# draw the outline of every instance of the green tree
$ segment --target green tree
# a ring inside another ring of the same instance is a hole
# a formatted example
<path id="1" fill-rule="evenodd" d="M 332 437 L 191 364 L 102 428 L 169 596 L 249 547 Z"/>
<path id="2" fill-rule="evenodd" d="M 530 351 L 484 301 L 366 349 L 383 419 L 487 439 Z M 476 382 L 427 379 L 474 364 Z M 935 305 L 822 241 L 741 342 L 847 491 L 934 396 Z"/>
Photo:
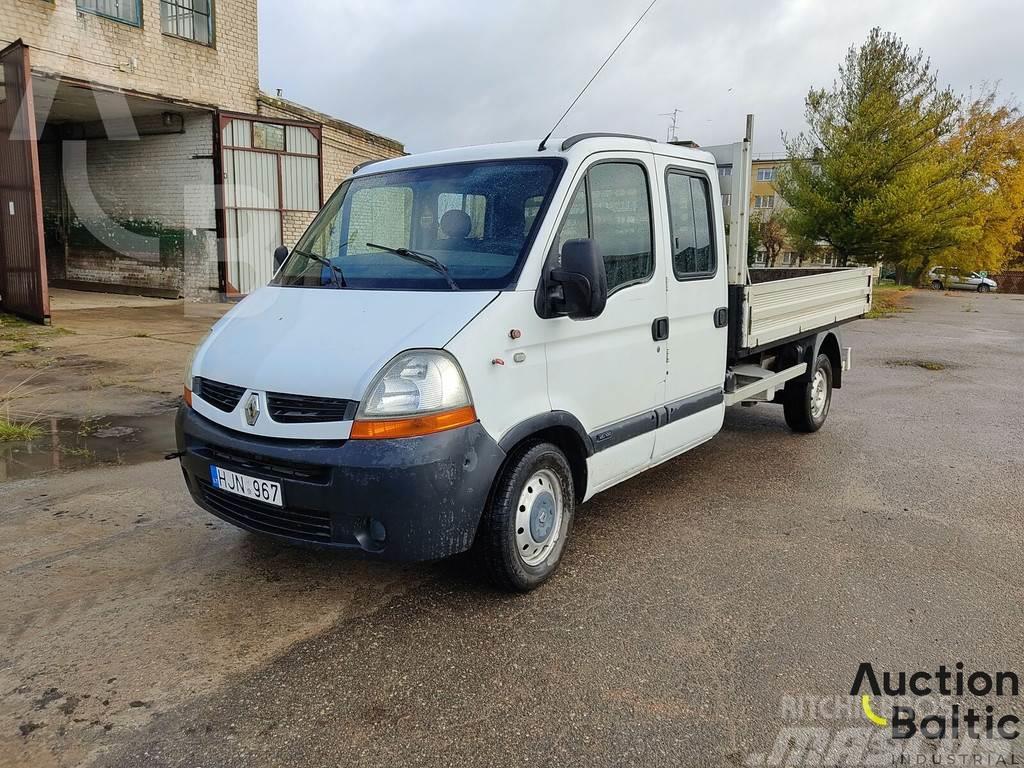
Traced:
<path id="1" fill-rule="evenodd" d="M 748 232 L 747 253 L 748 265 L 754 265 L 757 251 L 762 244 L 761 239 L 760 221 L 757 216 L 751 215 L 748 220 Z"/>
<path id="2" fill-rule="evenodd" d="M 930 63 L 922 52 L 912 53 L 898 37 L 875 28 L 861 47 L 851 47 L 831 89 L 810 90 L 805 102 L 808 131 L 792 139 L 784 137 L 791 160 L 780 172 L 778 191 L 792 208 L 787 220 L 792 236 L 813 242 L 823 241 L 832 247 L 841 265 L 850 261 L 871 262 L 881 258 L 896 262 L 920 275 L 936 255 L 969 238 L 975 201 L 966 178 L 964 158 L 947 151 L 944 145 L 956 126 L 961 102 L 949 88 L 940 88 Z"/>

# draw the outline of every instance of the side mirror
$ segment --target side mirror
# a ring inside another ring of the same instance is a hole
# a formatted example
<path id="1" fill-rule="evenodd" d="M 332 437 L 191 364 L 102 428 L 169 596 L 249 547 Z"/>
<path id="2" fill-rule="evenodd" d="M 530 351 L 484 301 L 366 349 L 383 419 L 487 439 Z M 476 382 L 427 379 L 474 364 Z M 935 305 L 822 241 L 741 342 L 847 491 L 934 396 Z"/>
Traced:
<path id="1" fill-rule="evenodd" d="M 561 266 L 551 270 L 546 277 L 546 287 L 551 315 L 566 315 L 573 319 L 585 319 L 598 317 L 605 308 L 608 291 L 605 265 L 594 241 L 589 239 L 574 239 L 564 243 L 561 250 Z"/>
<path id="2" fill-rule="evenodd" d="M 286 246 L 282 245 L 275 249 L 274 254 L 275 271 L 279 270 L 289 255 L 289 250 Z"/>

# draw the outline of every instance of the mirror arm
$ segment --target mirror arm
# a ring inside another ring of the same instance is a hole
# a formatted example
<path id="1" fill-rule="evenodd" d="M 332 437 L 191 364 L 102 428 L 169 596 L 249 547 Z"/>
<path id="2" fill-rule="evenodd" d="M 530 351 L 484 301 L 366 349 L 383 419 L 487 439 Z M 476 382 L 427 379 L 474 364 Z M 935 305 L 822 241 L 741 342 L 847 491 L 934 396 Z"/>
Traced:
<path id="1" fill-rule="evenodd" d="M 577 285 L 585 295 L 589 296 L 592 289 L 591 283 L 587 276 L 580 273 L 561 270 L 551 270 L 550 275 L 551 279 L 557 283 L 565 284 L 569 283 Z"/>

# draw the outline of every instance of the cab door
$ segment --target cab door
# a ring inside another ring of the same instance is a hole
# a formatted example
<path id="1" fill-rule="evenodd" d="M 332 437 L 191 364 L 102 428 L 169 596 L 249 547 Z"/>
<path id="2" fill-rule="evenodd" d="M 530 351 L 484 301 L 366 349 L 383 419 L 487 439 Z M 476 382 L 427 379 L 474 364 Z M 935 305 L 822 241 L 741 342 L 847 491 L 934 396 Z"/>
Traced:
<path id="1" fill-rule="evenodd" d="M 662 250 L 666 253 L 666 300 L 669 332 L 666 342 L 666 365 L 667 375 L 664 408 L 664 426 L 658 430 L 654 456 L 656 460 L 664 460 L 710 438 L 720 430 L 724 417 L 724 385 L 728 330 L 727 267 L 725 253 L 725 234 L 713 165 L 694 164 L 684 165 L 675 159 L 659 157 L 659 177 L 663 184 L 664 202 L 659 211 L 665 236 Z"/>
<path id="2" fill-rule="evenodd" d="M 541 320 L 546 343 L 549 397 L 552 410 L 569 412 L 581 422 L 594 444 L 594 455 L 588 460 L 588 496 L 646 467 L 651 462 L 658 419 L 657 409 L 664 399 L 664 344 L 653 337 L 654 322 L 665 315 L 664 269 L 655 246 L 661 233 L 656 228 L 653 155 L 642 153 L 597 154 L 580 168 L 548 253 L 547 270 L 556 264 L 562 243 L 582 237 L 594 240 L 605 262 L 609 291 L 606 307 L 599 317 L 581 321 L 562 317 Z"/>

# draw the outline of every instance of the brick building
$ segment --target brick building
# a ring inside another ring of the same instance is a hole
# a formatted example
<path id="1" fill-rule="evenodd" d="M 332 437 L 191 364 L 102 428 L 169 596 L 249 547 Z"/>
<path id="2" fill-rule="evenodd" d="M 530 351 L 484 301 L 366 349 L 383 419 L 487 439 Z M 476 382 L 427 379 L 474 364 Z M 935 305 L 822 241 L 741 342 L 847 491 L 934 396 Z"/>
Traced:
<path id="1" fill-rule="evenodd" d="M 274 247 L 293 244 L 322 203 L 358 162 L 403 154 L 401 143 L 262 91 L 259 86 L 257 0 L 0 0 L 0 198 L 0 306 L 32 316 L 47 315 L 46 285 L 138 292 L 200 300 L 247 292 L 265 283 L 272 273 Z"/>

